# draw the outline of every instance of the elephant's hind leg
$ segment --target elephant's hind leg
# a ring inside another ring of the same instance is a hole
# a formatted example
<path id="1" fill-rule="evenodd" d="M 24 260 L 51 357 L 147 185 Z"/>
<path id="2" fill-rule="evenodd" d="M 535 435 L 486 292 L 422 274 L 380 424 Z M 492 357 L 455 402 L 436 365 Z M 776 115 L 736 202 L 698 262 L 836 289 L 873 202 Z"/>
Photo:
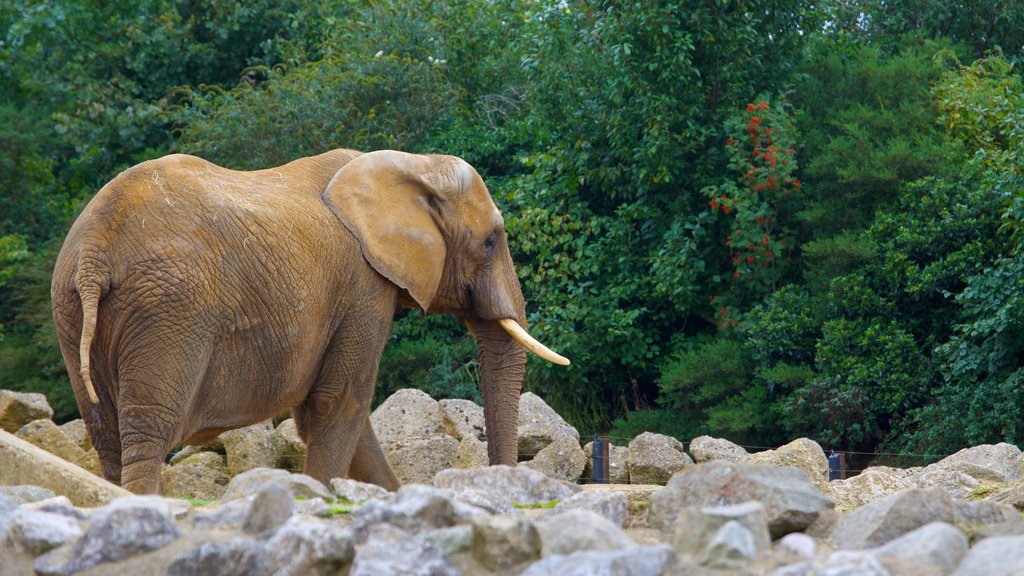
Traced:
<path id="1" fill-rule="evenodd" d="M 398 489 L 400 482 L 391 468 L 379 444 L 368 418 L 367 418 L 349 470 L 349 477 L 355 480 L 376 484 L 389 490 L 393 491 Z"/>

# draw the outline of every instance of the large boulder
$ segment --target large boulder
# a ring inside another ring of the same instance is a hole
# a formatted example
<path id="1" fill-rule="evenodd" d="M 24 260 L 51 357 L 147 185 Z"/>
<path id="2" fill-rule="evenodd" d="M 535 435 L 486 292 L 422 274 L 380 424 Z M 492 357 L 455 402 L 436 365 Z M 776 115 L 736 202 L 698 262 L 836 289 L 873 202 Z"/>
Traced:
<path id="1" fill-rule="evenodd" d="M 664 484 L 671 478 L 673 474 L 686 467 L 694 464 L 691 458 L 685 453 L 682 443 L 673 437 L 650 432 L 644 432 L 636 437 L 629 443 L 628 452 L 628 465 L 630 482 L 636 484 Z"/>
<path id="2" fill-rule="evenodd" d="M 518 422 L 518 451 L 520 460 L 527 460 L 531 459 L 547 446 L 562 438 L 571 437 L 579 446 L 579 435 L 576 429 L 571 426 L 538 396 L 530 391 L 520 395 Z"/>
<path id="3" fill-rule="evenodd" d="M 523 517 L 508 515 L 490 516 L 486 515 L 473 519 L 473 527 L 471 549 L 472 556 L 486 568 L 491 571 L 505 570 L 537 560 L 541 555 L 541 539 L 535 526 Z"/>
<path id="4" fill-rule="evenodd" d="M 441 413 L 441 426 L 445 433 L 454 437 L 460 441 L 470 437 L 482 442 L 486 442 L 486 429 L 483 408 L 473 401 L 461 399 L 447 399 L 439 401 Z"/>
<path id="5" fill-rule="evenodd" d="M 131 493 L 81 468 L 5 431 L 0 430 L 0 479 L 0 485 L 28 485 L 46 488 L 57 494 L 66 495 L 76 506 L 98 506 L 104 504 L 117 497 Z"/>
<path id="6" fill-rule="evenodd" d="M 1024 573 L 1024 536 L 1008 536 L 987 538 L 977 543 L 971 548 L 952 576 L 1017 576 Z"/>
<path id="7" fill-rule="evenodd" d="M 455 467 L 460 468 L 479 468 L 489 466 L 489 458 L 487 444 L 472 436 L 466 436 L 460 441 L 457 449 Z"/>
<path id="8" fill-rule="evenodd" d="M 528 468 L 499 465 L 478 469 L 450 469 L 439 472 L 434 478 L 434 486 L 443 490 L 454 497 L 493 512 L 506 514 L 514 511 L 517 506 L 544 505 L 559 502 L 582 490 L 580 486 L 551 478 L 540 472 Z"/>
<path id="9" fill-rule="evenodd" d="M 611 443 L 608 450 L 608 484 L 630 484 L 629 474 L 628 461 L 629 450 L 627 446 L 619 446 Z M 584 453 L 587 458 L 586 465 L 582 474 L 583 481 L 590 481 L 593 477 L 593 441 L 586 444 L 583 448 Z"/>
<path id="10" fill-rule="evenodd" d="M 746 502 L 741 504 L 707 507 L 686 506 L 679 510 L 675 525 L 674 541 L 676 550 L 688 554 L 701 564 L 716 568 L 739 569 L 754 559 L 756 555 L 769 549 L 771 541 L 765 507 L 760 502 Z"/>
<path id="11" fill-rule="evenodd" d="M 745 464 L 733 464 L 719 459 L 688 467 L 673 477 L 665 488 L 651 495 L 648 523 L 651 527 L 666 531 L 672 531 L 680 510 L 686 506 L 709 507 L 757 501 L 764 505 L 772 538 L 777 539 L 791 532 L 804 531 L 824 513 L 833 509 L 833 501 L 820 493 L 801 470 L 790 467 L 776 467 Z"/>
<path id="12" fill-rule="evenodd" d="M 541 539 L 543 556 L 562 555 L 584 550 L 610 551 L 634 546 L 634 542 L 621 527 L 600 514 L 580 508 L 573 508 L 547 517 L 537 522 L 536 527 Z"/>
<path id="13" fill-rule="evenodd" d="M 303 472 L 307 451 L 307 447 L 300 437 L 294 419 L 289 418 L 280 423 L 272 432 L 270 436 L 270 442 L 276 467 L 285 469 L 294 472 Z"/>
<path id="14" fill-rule="evenodd" d="M 852 510 L 900 491 L 916 487 L 916 482 L 905 470 L 881 466 L 868 468 L 859 474 L 840 480 L 830 481 L 831 495 L 835 500 L 837 509 L 845 511 Z"/>
<path id="15" fill-rule="evenodd" d="M 409 437 L 390 443 L 385 454 L 397 478 L 404 484 L 411 483 L 430 484 L 437 472 L 455 466 L 460 442 L 445 434 L 435 434 L 424 437 Z"/>
<path id="16" fill-rule="evenodd" d="M 563 436 L 544 448 L 531 460 L 520 465 L 540 471 L 550 477 L 575 483 L 580 477 L 588 459 L 576 440 L 569 436 Z"/>
<path id="17" fill-rule="evenodd" d="M 55 455 L 97 475 L 101 474 L 99 458 L 95 450 L 87 451 L 67 437 L 60 427 L 48 419 L 37 419 L 25 425 L 17 431 L 15 435 Z"/>
<path id="18" fill-rule="evenodd" d="M 835 548 L 845 550 L 853 550 L 870 548 L 882 545 L 924 525 L 933 522 L 942 522 L 950 524 L 954 523 L 954 507 L 952 497 L 940 488 L 905 490 L 868 504 L 844 515 L 839 521 L 832 536 L 832 542 Z"/>
<path id="19" fill-rule="evenodd" d="M 201 500 L 217 500 L 222 497 L 230 480 L 224 457 L 214 452 L 201 451 L 171 466 L 165 468 L 161 476 L 163 494 L 169 495 L 194 498 Z"/>
<path id="20" fill-rule="evenodd" d="M 273 429 L 270 421 L 221 433 L 220 438 L 224 446 L 228 471 L 232 477 L 243 472 L 257 468 L 267 468 L 276 467 L 277 463 L 271 441 L 271 437 Z"/>
<path id="21" fill-rule="evenodd" d="M 403 389 L 397 391 L 389 397 L 371 414 L 370 419 L 373 429 L 380 444 L 387 451 L 391 445 L 407 438 L 418 437 L 428 437 L 442 434 L 440 404 L 424 392 L 414 389 Z"/>
<path id="22" fill-rule="evenodd" d="M 714 460 L 724 460 L 729 462 L 740 463 L 746 461 L 749 455 L 745 449 L 727 440 L 715 438 L 706 435 L 694 438 L 690 443 L 690 452 L 695 462 L 698 463 Z"/>
<path id="23" fill-rule="evenodd" d="M 45 396 L 39 393 L 26 393 L 7 390 L 0 390 L 0 429 L 13 433 L 32 421 L 40 419 L 52 419 L 54 413 Z"/>
<path id="24" fill-rule="evenodd" d="M 829 469 L 828 460 L 822 448 L 815 441 L 805 438 L 800 438 L 774 450 L 767 450 L 749 455 L 746 462 L 750 464 L 758 464 L 776 466 L 790 466 L 802 470 L 816 487 L 825 495 L 831 496 L 831 489 L 829 485 Z"/>

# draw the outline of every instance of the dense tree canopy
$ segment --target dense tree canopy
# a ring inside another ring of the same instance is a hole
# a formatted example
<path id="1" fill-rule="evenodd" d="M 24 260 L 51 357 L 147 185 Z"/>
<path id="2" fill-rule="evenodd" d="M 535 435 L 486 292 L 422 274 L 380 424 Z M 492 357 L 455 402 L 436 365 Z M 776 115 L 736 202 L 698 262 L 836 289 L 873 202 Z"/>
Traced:
<path id="1" fill-rule="evenodd" d="M 568 370 L 531 362 L 526 382 L 586 433 L 654 429 L 688 439 L 706 433 L 766 447 L 803 434 L 836 449 L 946 453 L 969 443 L 1024 440 L 1024 315 L 1021 311 L 1024 241 L 1024 6 L 1008 2 L 739 0 L 719 2 L 626 2 L 537 0 L 204 2 L 159 0 L 131 3 L 14 1 L 0 5 L 0 334 L 0 387 L 47 392 L 61 419 L 75 412 L 49 314 L 49 276 L 57 250 L 75 214 L 106 181 L 131 164 L 171 152 L 193 153 L 238 170 L 265 167 L 337 147 L 439 152 L 462 156 L 480 170 L 504 214 L 534 333 L 575 360 Z M 382 362 L 379 396 L 412 385 L 439 396 L 478 397 L 472 339 L 450 319 L 400 316 Z"/>

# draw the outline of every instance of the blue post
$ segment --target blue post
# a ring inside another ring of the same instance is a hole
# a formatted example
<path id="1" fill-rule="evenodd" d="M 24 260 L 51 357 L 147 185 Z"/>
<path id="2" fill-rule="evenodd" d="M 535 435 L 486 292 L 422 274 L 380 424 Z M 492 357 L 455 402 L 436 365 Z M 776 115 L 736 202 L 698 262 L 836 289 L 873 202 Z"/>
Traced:
<path id="1" fill-rule="evenodd" d="M 592 451 L 592 482 L 596 484 L 603 484 L 608 483 L 607 468 L 607 450 L 604 442 L 600 437 L 595 435 Z"/>
<path id="2" fill-rule="evenodd" d="M 829 481 L 842 479 L 842 471 L 841 454 L 837 454 L 833 449 L 828 457 L 829 473 Z"/>

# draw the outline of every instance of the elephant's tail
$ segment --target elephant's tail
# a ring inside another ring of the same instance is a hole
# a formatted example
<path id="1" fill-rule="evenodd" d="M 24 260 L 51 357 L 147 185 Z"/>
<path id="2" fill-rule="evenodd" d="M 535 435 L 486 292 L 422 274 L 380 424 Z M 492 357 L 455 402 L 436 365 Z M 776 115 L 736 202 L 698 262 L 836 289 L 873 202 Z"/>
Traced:
<path id="1" fill-rule="evenodd" d="M 87 280 L 78 282 L 78 290 L 82 307 L 82 326 L 79 355 L 80 359 L 80 373 L 94 413 L 95 418 L 99 399 L 92 381 L 90 370 L 90 350 L 96 329 L 98 310 L 98 306 L 102 291 L 101 285 Z"/>

